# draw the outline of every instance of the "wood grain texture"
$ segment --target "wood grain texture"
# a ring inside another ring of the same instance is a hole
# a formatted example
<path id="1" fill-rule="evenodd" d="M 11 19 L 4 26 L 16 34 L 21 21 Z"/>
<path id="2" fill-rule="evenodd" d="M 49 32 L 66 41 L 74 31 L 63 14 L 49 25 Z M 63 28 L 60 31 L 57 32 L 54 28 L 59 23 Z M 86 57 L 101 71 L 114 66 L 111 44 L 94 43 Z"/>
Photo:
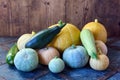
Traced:
<path id="1" fill-rule="evenodd" d="M 30 32 L 31 30 L 38 31 L 42 29 L 46 28 L 53 24 L 57 23 L 57 21 L 61 20 L 65 21 L 64 14 L 65 16 L 65 7 L 64 3 L 65 5 L 65 0 L 31 0 L 30 3 L 29 13 L 29 17 L 30 23 L 29 21 L 30 25 L 29 24 L 30 28 Z"/>
<path id="2" fill-rule="evenodd" d="M 107 28 L 108 35 L 109 37 L 114 36 L 116 36 L 120 37 L 120 0 L 0 0 L 0 36 L 19 36 L 22 34 L 26 33 L 30 33 L 31 31 L 35 31 L 37 32 L 49 26 L 58 22 L 58 20 L 63 20 L 63 21 L 71 23 L 75 25 L 81 30 L 84 25 L 89 22 L 94 21 L 95 18 L 99 19 L 99 23 L 100 22 L 105 25 L 106 30 Z"/>
<path id="3" fill-rule="evenodd" d="M 28 20 L 28 7 L 27 9 L 28 2 L 27 4 L 28 0 L 9 0 L 9 5 L 10 9 L 9 10 L 10 14 L 9 12 L 10 16 L 10 27 L 9 25 L 10 29 L 10 36 L 16 36 L 20 35 L 29 31 Z"/>
<path id="4" fill-rule="evenodd" d="M 96 18 L 98 19 L 100 23 L 104 24 L 105 27 L 108 33 L 108 36 L 120 36 L 120 0 L 114 0 L 116 1 L 112 0 L 76 0 L 76 2 L 73 0 L 67 0 L 66 9 L 66 13 L 67 17 L 66 18 L 67 22 L 70 22 L 74 24 L 80 28 L 81 30 L 82 28 L 85 24 L 89 22 L 94 21 L 95 17 Z"/>
<path id="5" fill-rule="evenodd" d="M 0 35 L 2 35 L 7 36 L 8 34 L 9 32 L 10 34 L 9 29 L 9 18 L 8 5 L 8 0 L 0 0 Z"/>

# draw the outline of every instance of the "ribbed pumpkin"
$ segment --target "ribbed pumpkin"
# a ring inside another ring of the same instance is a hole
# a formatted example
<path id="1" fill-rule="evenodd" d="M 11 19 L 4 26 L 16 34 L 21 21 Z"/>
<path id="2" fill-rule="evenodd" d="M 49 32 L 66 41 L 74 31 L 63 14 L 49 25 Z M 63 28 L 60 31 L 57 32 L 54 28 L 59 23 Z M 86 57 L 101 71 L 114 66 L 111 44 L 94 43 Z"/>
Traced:
<path id="1" fill-rule="evenodd" d="M 80 31 L 75 25 L 68 23 L 63 27 L 63 29 L 61 31 L 53 40 L 48 46 L 51 46 L 56 48 L 61 52 L 62 52 L 67 48 L 71 46 L 73 44 L 77 45 L 80 44 L 80 39 L 79 34 L 80 36 Z M 49 27 L 52 27 L 56 25 L 59 25 L 57 24 L 53 25 Z"/>
<path id="2" fill-rule="evenodd" d="M 89 59 L 88 53 L 87 53 L 86 49 L 82 46 L 78 46 L 72 45 L 72 46 L 66 49 L 63 53 L 63 59 L 64 61 L 69 67 L 74 68 L 80 68 L 84 67 L 87 63 Z"/>
<path id="3" fill-rule="evenodd" d="M 38 56 L 37 52 L 33 49 L 29 48 L 25 48 L 25 49 L 20 50 L 16 55 L 14 59 L 14 63 L 16 68 L 21 71 L 28 72 L 34 70 L 36 68 L 37 68 L 39 62 L 38 57 Z"/>
<path id="4" fill-rule="evenodd" d="M 48 65 L 50 61 L 51 60 L 55 57 L 57 56 L 60 57 L 60 55 L 57 49 L 56 49 L 52 47 L 46 47 L 38 50 L 39 62 L 44 65 Z"/>
<path id="5" fill-rule="evenodd" d="M 96 18 L 95 21 L 96 22 L 90 22 L 86 24 L 83 28 L 84 29 L 88 29 L 93 33 L 95 40 L 100 40 L 104 42 L 104 44 L 107 40 L 107 32 L 104 26 L 103 24 L 102 26 L 101 22 L 100 24 Z"/>

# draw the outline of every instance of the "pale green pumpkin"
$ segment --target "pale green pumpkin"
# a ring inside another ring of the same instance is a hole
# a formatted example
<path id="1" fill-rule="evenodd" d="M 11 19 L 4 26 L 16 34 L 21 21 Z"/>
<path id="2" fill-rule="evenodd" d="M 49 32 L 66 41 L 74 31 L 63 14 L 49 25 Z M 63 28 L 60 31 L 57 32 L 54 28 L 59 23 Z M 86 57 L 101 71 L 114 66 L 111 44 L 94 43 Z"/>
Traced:
<path id="1" fill-rule="evenodd" d="M 66 49 L 63 53 L 63 59 L 64 61 L 69 67 L 74 68 L 79 68 L 83 67 L 87 64 L 89 57 L 86 50 L 83 46 L 76 46 L 72 45 L 72 46 Z"/>
<path id="2" fill-rule="evenodd" d="M 58 73 L 62 72 L 65 67 L 64 61 L 61 59 L 56 57 L 54 58 L 50 61 L 48 66 L 50 71 L 54 73 Z"/>
<path id="3" fill-rule="evenodd" d="M 38 64 L 38 56 L 36 51 L 32 49 L 28 48 L 27 48 L 20 50 L 16 55 L 14 61 L 15 66 L 18 70 L 27 72 L 30 71 L 35 70 L 33 69 L 37 68 Z"/>

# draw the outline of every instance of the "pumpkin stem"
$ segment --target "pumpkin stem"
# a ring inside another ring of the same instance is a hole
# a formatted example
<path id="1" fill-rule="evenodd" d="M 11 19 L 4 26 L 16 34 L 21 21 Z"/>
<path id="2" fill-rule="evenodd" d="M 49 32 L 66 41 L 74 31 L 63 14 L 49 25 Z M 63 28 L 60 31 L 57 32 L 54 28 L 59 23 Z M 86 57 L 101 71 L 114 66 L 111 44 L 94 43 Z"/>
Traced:
<path id="1" fill-rule="evenodd" d="M 45 47 L 47 48 L 43 48 L 46 50 L 48 50 L 48 47 Z"/>
<path id="2" fill-rule="evenodd" d="M 77 47 L 73 44 L 71 47 L 73 49 Z"/>
<path id="3" fill-rule="evenodd" d="M 36 34 L 33 30 L 32 33 L 32 35 L 35 35 Z"/>
<path id="4" fill-rule="evenodd" d="M 57 57 L 59 56 L 55 56 L 55 59 L 59 58 Z"/>
<path id="5" fill-rule="evenodd" d="M 95 22 L 98 23 L 98 19 L 95 19 Z"/>

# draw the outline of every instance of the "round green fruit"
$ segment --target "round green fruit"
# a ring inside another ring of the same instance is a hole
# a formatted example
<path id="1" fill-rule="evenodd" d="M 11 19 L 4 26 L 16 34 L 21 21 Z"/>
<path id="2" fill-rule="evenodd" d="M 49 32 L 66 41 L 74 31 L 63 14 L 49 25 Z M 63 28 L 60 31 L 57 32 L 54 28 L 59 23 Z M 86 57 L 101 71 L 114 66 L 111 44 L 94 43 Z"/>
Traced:
<path id="1" fill-rule="evenodd" d="M 63 53 L 63 59 L 64 61 L 69 67 L 74 68 L 80 68 L 86 65 L 88 61 L 89 57 L 86 50 L 83 46 L 78 46 L 72 45 L 72 46 L 66 49 Z"/>
<path id="2" fill-rule="evenodd" d="M 18 70 L 27 72 L 30 71 L 34 70 L 38 65 L 39 61 L 38 63 L 38 56 L 36 51 L 32 49 L 28 48 L 27 48 L 20 50 L 16 55 L 14 61 L 15 66 Z"/>
<path id="3" fill-rule="evenodd" d="M 64 61 L 61 59 L 56 57 L 54 58 L 50 61 L 48 66 L 50 71 L 54 73 L 58 73 L 62 72 L 65 67 Z"/>

